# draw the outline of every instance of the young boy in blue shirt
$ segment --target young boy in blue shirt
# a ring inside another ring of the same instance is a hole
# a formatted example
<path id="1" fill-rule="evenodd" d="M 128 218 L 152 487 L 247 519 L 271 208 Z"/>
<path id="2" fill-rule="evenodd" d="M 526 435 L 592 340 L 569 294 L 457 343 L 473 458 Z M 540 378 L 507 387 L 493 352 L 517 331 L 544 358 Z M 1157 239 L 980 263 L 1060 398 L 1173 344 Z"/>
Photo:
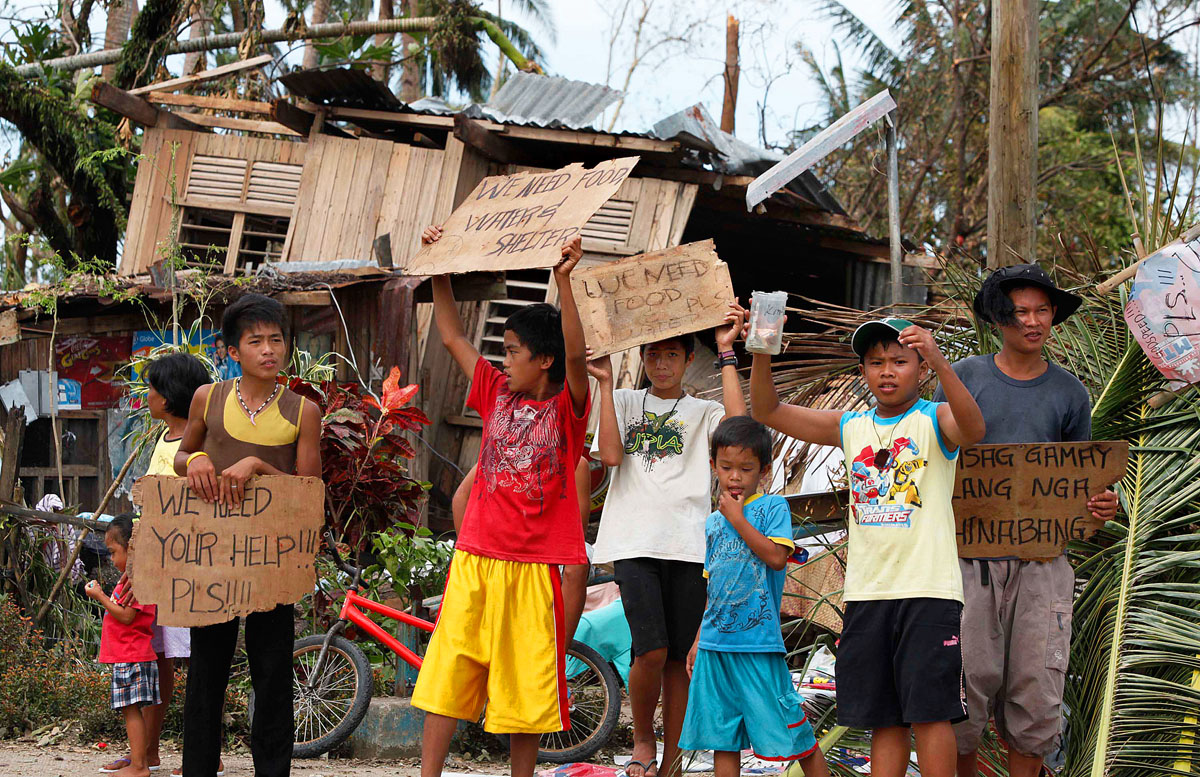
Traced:
<path id="1" fill-rule="evenodd" d="M 699 631 L 686 663 L 692 684 L 679 748 L 689 750 L 714 750 L 715 777 L 733 777 L 740 772 L 740 751 L 752 746 L 758 758 L 774 761 L 800 761 L 806 777 L 827 777 L 829 772 L 803 708 L 802 698 L 793 687 L 782 640 L 780 611 L 787 560 L 794 550 L 790 509 L 782 496 L 765 496 L 758 490 L 771 462 L 771 434 L 764 425 L 744 415 L 727 418 L 717 426 L 711 441 L 711 465 L 720 486 L 719 509 L 708 517 L 706 525 L 705 575 L 709 580 L 707 602 Z"/>

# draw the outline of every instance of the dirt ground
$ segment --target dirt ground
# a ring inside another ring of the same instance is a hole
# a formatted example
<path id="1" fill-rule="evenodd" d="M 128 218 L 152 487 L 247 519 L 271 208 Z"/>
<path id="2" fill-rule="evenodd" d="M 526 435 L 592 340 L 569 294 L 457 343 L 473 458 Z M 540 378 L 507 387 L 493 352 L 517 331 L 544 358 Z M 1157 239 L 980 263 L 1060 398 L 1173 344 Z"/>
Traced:
<path id="1" fill-rule="evenodd" d="M 40 748 L 33 743 L 10 743 L 0 746 L 0 777 L 72 777 L 96 774 L 99 767 L 121 754 L 75 745 L 59 744 Z M 417 777 L 420 768 L 417 759 L 370 761 L 342 759 L 315 759 L 311 760 L 295 760 L 291 774 L 299 777 Z M 482 775 L 507 774 L 507 762 L 467 763 L 452 759 L 446 769 L 446 777 L 471 774 Z M 224 756 L 227 777 L 253 777 L 253 766 L 249 754 L 231 754 Z M 171 748 L 163 754 L 164 770 L 155 773 L 166 777 L 170 769 L 180 766 L 181 758 L 177 749 Z"/>

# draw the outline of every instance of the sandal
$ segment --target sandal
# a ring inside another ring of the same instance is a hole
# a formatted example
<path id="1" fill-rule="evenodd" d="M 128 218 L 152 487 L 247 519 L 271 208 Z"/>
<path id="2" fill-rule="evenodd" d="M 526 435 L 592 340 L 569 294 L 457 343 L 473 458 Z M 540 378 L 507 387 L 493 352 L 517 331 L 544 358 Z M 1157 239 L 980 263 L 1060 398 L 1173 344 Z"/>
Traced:
<path id="1" fill-rule="evenodd" d="M 634 766 L 642 767 L 642 773 L 641 777 L 657 777 L 658 772 L 656 759 L 651 759 L 646 762 L 631 759 L 616 773 L 615 777 L 636 777 L 628 772 L 629 767 Z M 650 774 L 650 769 L 654 769 L 654 775 Z"/>
<path id="2" fill-rule="evenodd" d="M 98 771 L 101 773 L 115 773 L 131 764 L 130 758 L 126 757 L 121 757 L 101 767 Z M 161 765 L 155 765 L 146 767 L 152 772 L 157 771 L 161 769 Z"/>

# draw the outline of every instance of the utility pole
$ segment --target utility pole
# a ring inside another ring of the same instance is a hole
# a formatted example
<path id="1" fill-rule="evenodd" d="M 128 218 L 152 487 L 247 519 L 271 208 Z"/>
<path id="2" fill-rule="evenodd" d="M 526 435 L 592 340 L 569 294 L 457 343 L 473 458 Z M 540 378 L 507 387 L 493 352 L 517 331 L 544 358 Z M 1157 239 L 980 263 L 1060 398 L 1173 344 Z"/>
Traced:
<path id="1" fill-rule="evenodd" d="M 727 19 L 726 52 L 726 59 L 724 73 L 724 95 L 722 113 L 720 126 L 722 131 L 733 134 L 735 124 L 735 113 L 740 72 L 739 55 L 739 21 L 730 14 Z"/>
<path id="2" fill-rule="evenodd" d="M 1038 0 L 993 0 L 989 108 L 989 135 L 987 264 L 993 268 L 1036 261 L 1036 200 L 1038 121 L 1037 69 L 1038 57 Z"/>

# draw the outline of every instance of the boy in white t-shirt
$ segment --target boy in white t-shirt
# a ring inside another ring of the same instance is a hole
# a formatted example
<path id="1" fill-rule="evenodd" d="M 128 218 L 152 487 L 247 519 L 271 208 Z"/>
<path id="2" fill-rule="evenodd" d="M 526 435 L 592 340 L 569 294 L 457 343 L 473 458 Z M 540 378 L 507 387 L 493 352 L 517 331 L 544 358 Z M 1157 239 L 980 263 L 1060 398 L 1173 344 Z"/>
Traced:
<path id="1" fill-rule="evenodd" d="M 628 682 L 634 730 L 633 755 L 625 771 L 629 777 L 655 777 L 657 770 L 654 714 L 662 689 L 665 775 L 673 774 L 688 696 L 687 656 L 697 633 L 706 603 L 706 584 L 703 574 L 706 520 L 712 509 L 708 442 L 725 415 L 745 415 L 747 411 L 732 346 L 745 318 L 745 310 L 735 303 L 716 335 L 724 404 L 687 395 L 682 386 L 684 374 L 694 359 L 694 337 L 689 334 L 642 346 L 643 367 L 651 386 L 645 389 L 613 389 L 612 367 L 608 356 L 589 362 L 589 372 L 599 381 L 600 417 L 593 453 L 612 471 L 595 548 L 594 564 L 612 562 L 631 633 L 633 661 Z"/>

